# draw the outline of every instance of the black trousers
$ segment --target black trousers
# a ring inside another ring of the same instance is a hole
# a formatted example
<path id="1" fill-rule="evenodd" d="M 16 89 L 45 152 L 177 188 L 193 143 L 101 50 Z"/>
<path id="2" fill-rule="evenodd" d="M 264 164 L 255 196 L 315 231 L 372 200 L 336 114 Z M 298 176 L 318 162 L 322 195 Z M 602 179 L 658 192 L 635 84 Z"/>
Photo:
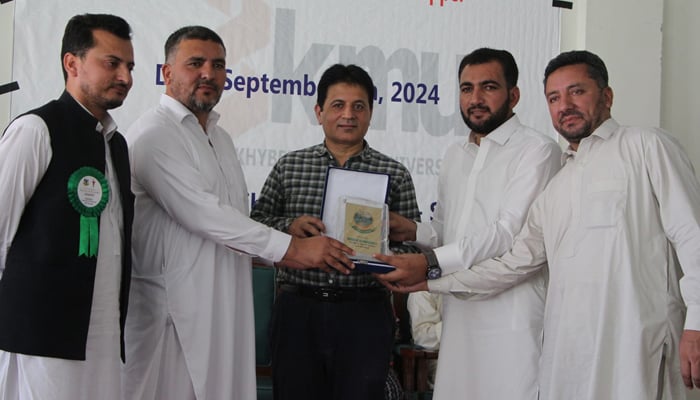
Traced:
<path id="1" fill-rule="evenodd" d="M 273 391 L 275 400 L 384 400 L 384 389 L 388 372 L 393 342 L 394 320 L 391 304 L 388 295 L 380 298 L 331 301 L 323 301 L 298 294 L 282 291 L 277 298 L 272 316 L 271 337 Z"/>

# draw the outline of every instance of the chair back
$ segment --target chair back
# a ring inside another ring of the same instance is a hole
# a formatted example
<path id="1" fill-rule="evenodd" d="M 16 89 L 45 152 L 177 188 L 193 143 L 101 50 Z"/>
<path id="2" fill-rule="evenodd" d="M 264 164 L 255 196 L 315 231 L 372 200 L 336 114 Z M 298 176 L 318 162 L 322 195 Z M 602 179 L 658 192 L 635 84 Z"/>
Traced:
<path id="1" fill-rule="evenodd" d="M 272 316 L 273 305 L 275 300 L 275 276 L 276 269 L 273 267 L 255 265 L 253 268 L 252 281 L 253 279 L 254 310 L 255 328 L 256 366 L 270 366 L 271 360 L 269 343 L 270 331 L 270 324 Z"/>

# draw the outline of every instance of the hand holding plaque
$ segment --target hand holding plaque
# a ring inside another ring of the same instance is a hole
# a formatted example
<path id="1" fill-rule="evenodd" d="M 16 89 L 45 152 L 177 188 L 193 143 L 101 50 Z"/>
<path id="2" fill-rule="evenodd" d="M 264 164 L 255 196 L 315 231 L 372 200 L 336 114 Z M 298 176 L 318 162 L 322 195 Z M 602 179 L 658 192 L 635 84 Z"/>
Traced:
<path id="1" fill-rule="evenodd" d="M 357 271 L 370 272 L 389 272 L 395 269 L 384 262 L 374 259 L 371 254 L 388 254 L 388 229 L 389 215 L 388 208 L 385 202 L 388 190 L 389 176 L 385 174 L 374 173 L 337 168 L 329 168 L 327 175 L 322 212 L 322 219 L 326 227 L 326 232 L 329 236 L 341 241 L 354 250 L 356 254 L 350 257 L 355 264 Z"/>

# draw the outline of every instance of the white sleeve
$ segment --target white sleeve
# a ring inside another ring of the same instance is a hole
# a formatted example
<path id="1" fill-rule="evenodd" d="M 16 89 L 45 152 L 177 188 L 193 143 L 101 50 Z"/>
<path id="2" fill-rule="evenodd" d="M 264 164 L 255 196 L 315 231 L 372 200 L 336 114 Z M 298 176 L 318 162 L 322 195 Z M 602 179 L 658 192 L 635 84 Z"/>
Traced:
<path id="1" fill-rule="evenodd" d="M 180 140 L 166 138 L 168 133 L 144 134 L 142 133 L 130 146 L 132 169 L 135 184 L 142 186 L 153 200 L 161 206 L 169 216 L 189 232 L 244 253 L 255 255 L 277 262 L 284 256 L 291 240 L 291 236 L 268 227 L 251 219 L 248 215 L 221 201 L 218 195 L 212 192 L 202 183 L 207 181 L 191 161 L 192 156 Z"/>
<path id="2" fill-rule="evenodd" d="M 680 280 L 681 293 L 687 308 L 685 329 L 700 330 L 700 186 L 689 159 L 674 139 L 664 133 L 652 136 L 645 146 L 647 170 L 659 207 L 661 220 L 665 233 L 675 250 L 684 275 Z"/>
<path id="3" fill-rule="evenodd" d="M 450 294 L 460 298 L 481 299 L 487 298 L 500 293 L 526 280 L 546 266 L 547 261 L 541 222 L 546 208 L 544 204 L 544 196 L 540 195 L 537 200 L 533 203 L 522 231 L 516 237 L 511 250 L 502 256 L 477 263 L 470 268 L 456 272 L 435 280 L 428 280 L 428 285 L 430 292 Z"/>
<path id="4" fill-rule="evenodd" d="M 435 350 L 439 349 L 442 327 L 441 308 L 441 295 L 423 291 L 409 294 L 407 301 L 407 308 L 409 313 L 413 340 L 415 344 L 423 347 L 429 350 Z"/>
<path id="5" fill-rule="evenodd" d="M 445 276 L 465 269 L 482 260 L 502 255 L 511 248 L 515 236 L 521 229 L 529 208 L 534 199 L 541 193 L 551 178 L 561 167 L 561 153 L 556 143 L 542 142 L 536 148 L 528 149 L 523 149 L 524 155 L 515 173 L 509 180 L 500 205 L 497 219 L 480 231 L 438 248 L 434 251 Z"/>
<path id="6" fill-rule="evenodd" d="M 0 139 L 0 203 L 4 209 L 0 213 L 0 277 L 4 270 L 7 253 L 15 234 L 25 206 L 33 194 L 49 165 L 52 155 L 50 136 L 45 122 L 38 115 L 27 114 L 13 121 Z"/>
<path id="7" fill-rule="evenodd" d="M 416 241 L 412 243 L 419 247 L 432 249 L 438 245 L 438 236 L 436 231 L 430 222 L 416 222 L 417 225 L 416 230 Z"/>

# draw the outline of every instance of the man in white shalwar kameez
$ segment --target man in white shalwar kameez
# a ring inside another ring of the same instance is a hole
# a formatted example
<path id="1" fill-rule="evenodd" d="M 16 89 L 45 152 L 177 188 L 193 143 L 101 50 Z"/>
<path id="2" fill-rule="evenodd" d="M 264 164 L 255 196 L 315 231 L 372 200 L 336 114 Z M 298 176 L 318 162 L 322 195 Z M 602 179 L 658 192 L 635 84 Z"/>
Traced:
<path id="1" fill-rule="evenodd" d="M 486 298 L 525 280 L 549 263 L 549 278 L 546 304 L 543 350 L 539 379 L 541 400 L 634 400 L 686 399 L 686 388 L 700 387 L 700 200 L 700 187 L 689 159 L 672 137 L 660 129 L 621 126 L 610 116 L 613 94 L 608 84 L 607 68 L 599 57 L 587 51 L 574 51 L 560 54 L 550 62 L 545 71 L 545 94 L 554 126 L 570 145 L 565 155 L 565 165 L 533 204 L 523 229 L 515 239 L 512 250 L 501 257 L 478 263 L 467 270 L 430 283 L 396 282 L 404 289 L 437 288 L 465 298 Z M 391 259 L 393 263 L 407 267 L 400 259 Z"/>
<path id="2" fill-rule="evenodd" d="M 291 262 L 291 267 L 305 265 L 349 272 L 344 266 L 352 263 L 342 253 L 352 251 L 339 242 L 323 237 L 304 239 L 294 238 L 249 219 L 247 192 L 244 176 L 231 137 L 216 124 L 220 116 L 212 110 L 221 96 L 226 78 L 224 43 L 216 33 L 205 27 L 184 27 L 173 33 L 165 44 L 166 61 L 162 70 L 166 88 L 158 107 L 146 113 L 133 124 L 127 133 L 132 159 L 133 190 L 135 195 L 134 268 L 130 301 L 131 307 L 126 329 L 127 363 L 122 375 L 124 399 L 150 399 L 247 400 L 256 398 L 251 262 L 251 255 L 255 254 L 275 262 Z"/>
<path id="3" fill-rule="evenodd" d="M 517 64 L 511 54 L 504 50 L 481 48 L 464 57 L 459 66 L 460 108 L 464 121 L 471 130 L 468 141 L 450 146 L 444 158 L 439 179 L 437 206 L 432 223 L 422 223 L 417 226 L 417 238 L 420 245 L 435 246 L 434 257 L 443 276 L 462 271 L 478 261 L 501 255 L 510 249 L 514 236 L 520 231 L 530 205 L 560 167 L 561 150 L 555 141 L 521 124 L 513 110 L 519 99 Z M 540 273 L 518 287 L 477 303 L 443 293 L 443 325 L 434 396 L 436 400 L 464 398 L 475 400 L 507 399 L 512 400 L 537 400 L 537 372 L 541 349 L 546 275 Z M 415 224 L 407 223 L 404 218 L 402 225 L 413 234 Z M 423 255 L 415 254 L 406 257 L 426 261 Z M 508 384 L 504 384 L 502 376 L 510 376 Z M 416 240 L 413 235 L 401 239 Z M 401 221 L 394 215 L 394 224 Z M 425 269 L 420 274 L 425 277 Z"/>
<path id="4" fill-rule="evenodd" d="M 126 311 L 131 264 L 130 235 L 133 210 L 127 145 L 107 111 L 121 105 L 132 85 L 133 51 L 129 24 L 118 16 L 99 14 L 75 15 L 68 23 L 63 37 L 61 54 L 66 84 L 62 97 L 14 119 L 0 139 L 0 202 L 4 208 L 0 216 L 0 400 L 120 400 L 121 334 Z M 87 188 L 98 184 L 103 190 L 94 192 Z"/>

